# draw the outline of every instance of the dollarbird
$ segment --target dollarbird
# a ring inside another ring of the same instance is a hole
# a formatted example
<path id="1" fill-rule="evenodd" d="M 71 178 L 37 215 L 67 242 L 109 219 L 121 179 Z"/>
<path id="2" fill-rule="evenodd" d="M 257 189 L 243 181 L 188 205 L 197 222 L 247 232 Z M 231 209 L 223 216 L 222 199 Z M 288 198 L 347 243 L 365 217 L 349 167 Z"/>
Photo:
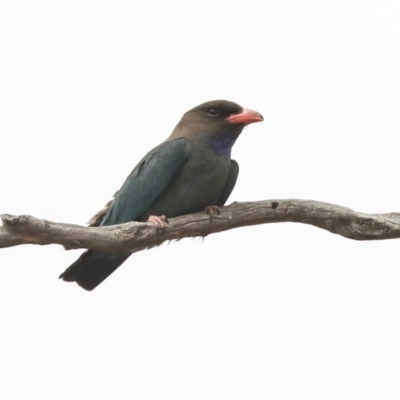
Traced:
<path id="1" fill-rule="evenodd" d="M 189 214 L 205 210 L 210 212 L 225 204 L 236 183 L 239 171 L 238 163 L 230 158 L 232 147 L 246 125 L 264 120 L 262 115 L 253 110 L 245 109 L 236 103 L 224 100 L 217 100 L 204 103 L 186 112 L 169 137 L 163 142 L 148 152 L 138 163 L 110 202 L 90 220 L 90 226 L 105 226 L 125 223 L 131 221 L 152 222 L 157 225 L 165 225 L 168 218 Z M 104 252 L 96 250 L 87 250 L 70 266 L 59 277 L 65 281 L 75 282 L 86 290 L 93 290 L 120 266 L 132 254 L 128 252 Z"/>

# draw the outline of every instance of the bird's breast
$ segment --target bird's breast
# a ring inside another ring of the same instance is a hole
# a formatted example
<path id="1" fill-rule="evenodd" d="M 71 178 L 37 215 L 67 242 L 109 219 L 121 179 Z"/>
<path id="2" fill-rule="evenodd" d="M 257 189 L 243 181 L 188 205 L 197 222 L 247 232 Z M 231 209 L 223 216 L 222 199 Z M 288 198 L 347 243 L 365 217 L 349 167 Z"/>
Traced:
<path id="1" fill-rule="evenodd" d="M 201 151 L 192 152 L 185 164 L 174 180 L 162 194 L 157 198 L 143 217 L 147 219 L 149 215 L 164 215 L 171 217 L 188 214 L 204 210 L 208 205 L 216 205 L 226 183 L 230 167 L 230 157 L 225 154 L 217 155 L 212 148 L 206 148 Z"/>

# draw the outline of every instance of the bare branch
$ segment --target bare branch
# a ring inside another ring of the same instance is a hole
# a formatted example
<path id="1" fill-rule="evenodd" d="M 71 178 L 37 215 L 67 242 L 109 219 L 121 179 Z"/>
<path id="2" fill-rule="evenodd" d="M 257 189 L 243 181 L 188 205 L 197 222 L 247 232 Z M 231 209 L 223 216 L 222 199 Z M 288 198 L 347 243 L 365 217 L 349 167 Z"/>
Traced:
<path id="1" fill-rule="evenodd" d="M 267 223 L 288 222 L 295 222 L 309 224 L 343 236 L 347 238 L 358 240 L 378 240 L 400 238 L 400 213 L 378 214 L 367 214 L 354 212 L 351 209 L 331 204 L 307 200 L 267 200 L 258 202 L 236 203 L 220 209 L 220 215 L 214 216 L 211 222 L 209 216 L 203 212 L 170 219 L 168 226 L 163 230 L 158 230 L 153 224 L 134 222 L 119 225 L 99 227 L 90 227 L 52 222 L 25 215 L 15 216 L 5 214 L 1 216 L 4 225 L 0 229 L 0 248 L 26 244 L 60 244 L 68 249 L 77 248 L 86 248 L 105 251 L 113 251 L 128 250 L 134 252 L 159 245 L 166 241 L 180 239 L 186 237 L 203 237 L 207 235 L 240 227 Z"/>

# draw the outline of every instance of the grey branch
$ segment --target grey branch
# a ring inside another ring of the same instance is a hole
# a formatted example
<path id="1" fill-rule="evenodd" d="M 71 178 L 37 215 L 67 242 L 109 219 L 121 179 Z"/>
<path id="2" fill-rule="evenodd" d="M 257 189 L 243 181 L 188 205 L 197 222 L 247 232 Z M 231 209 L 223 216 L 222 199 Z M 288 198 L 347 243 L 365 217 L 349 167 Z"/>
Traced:
<path id="1" fill-rule="evenodd" d="M 122 250 L 135 252 L 159 245 L 166 241 L 181 239 L 187 237 L 204 237 L 210 234 L 241 227 L 268 223 L 293 222 L 309 224 L 353 240 L 378 240 L 400 238 L 400 213 L 376 214 L 369 214 L 359 213 L 347 208 L 331 204 L 307 200 L 265 200 L 267 201 L 234 203 L 220 209 L 220 215 L 216 215 L 212 219 L 204 212 L 179 217 L 170 219 L 166 228 L 161 230 L 150 223 L 131 222 L 119 225 L 99 227 L 86 227 L 77 225 L 52 222 L 26 215 L 16 216 L 5 214 L 1 216 L 3 225 L 0 229 L 0 248 L 15 246 L 23 244 L 38 244 L 42 245 L 55 244 L 63 245 L 67 249 L 85 248 L 112 252 Z"/>

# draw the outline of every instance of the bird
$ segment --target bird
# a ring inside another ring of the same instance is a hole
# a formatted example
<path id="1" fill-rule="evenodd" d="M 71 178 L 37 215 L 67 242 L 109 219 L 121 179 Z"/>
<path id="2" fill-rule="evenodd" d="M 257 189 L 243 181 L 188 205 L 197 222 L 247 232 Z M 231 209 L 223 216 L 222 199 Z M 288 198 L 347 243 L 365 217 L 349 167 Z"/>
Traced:
<path id="1" fill-rule="evenodd" d="M 120 224 L 132 221 L 151 222 L 158 226 L 165 226 L 170 218 L 202 211 L 212 213 L 225 204 L 235 186 L 239 172 L 239 164 L 231 158 L 231 150 L 244 127 L 252 123 L 263 121 L 263 116 L 258 112 L 244 108 L 233 102 L 225 100 L 215 100 L 206 102 L 191 109 L 185 113 L 168 138 L 145 155 L 134 168 L 112 200 L 89 221 L 90 226 L 106 226 Z M 75 282 L 84 289 L 91 291 L 106 279 L 130 256 L 131 252 L 106 252 L 95 250 L 87 250 L 58 277 L 68 282 Z"/>

